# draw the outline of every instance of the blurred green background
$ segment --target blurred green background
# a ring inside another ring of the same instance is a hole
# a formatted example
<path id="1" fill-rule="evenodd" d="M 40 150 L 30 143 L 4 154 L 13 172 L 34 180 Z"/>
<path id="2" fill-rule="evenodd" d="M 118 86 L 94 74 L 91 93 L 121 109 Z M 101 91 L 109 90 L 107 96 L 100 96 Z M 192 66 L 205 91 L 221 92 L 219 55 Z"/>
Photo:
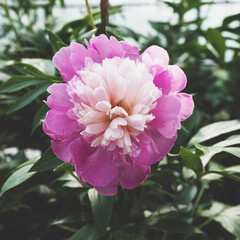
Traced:
<path id="1" fill-rule="evenodd" d="M 0 240 L 25 239 L 92 239 L 141 240 L 150 239 L 175 240 L 179 239 L 188 240 L 208 239 L 213 240 L 240 240 L 240 161 L 240 106 L 240 1 L 213 1 L 193 0 L 171 1 L 144 0 L 132 1 L 110 1 L 108 26 L 101 24 L 100 1 L 89 1 L 96 28 L 92 24 L 84 1 L 50 0 L 1 0 L 0 5 L 0 185 Z M 54 82 L 62 82 L 59 74 L 51 62 L 54 53 L 64 46 L 74 42 L 84 43 L 85 38 L 89 40 L 92 36 L 103 32 L 108 36 L 114 35 L 119 40 L 123 39 L 139 46 L 142 51 L 153 44 L 167 49 L 171 63 L 179 65 L 187 75 L 188 85 L 184 91 L 194 96 L 195 108 L 193 116 L 183 123 L 182 128 L 178 133 L 178 139 L 173 149 L 159 165 L 152 166 L 152 173 L 146 182 L 135 189 L 127 191 L 120 189 L 116 197 L 105 197 L 98 194 L 89 185 L 83 186 L 76 180 L 74 170 L 54 156 L 49 147 L 50 141 L 40 127 L 48 108 L 42 102 L 48 95 L 45 89 Z"/>

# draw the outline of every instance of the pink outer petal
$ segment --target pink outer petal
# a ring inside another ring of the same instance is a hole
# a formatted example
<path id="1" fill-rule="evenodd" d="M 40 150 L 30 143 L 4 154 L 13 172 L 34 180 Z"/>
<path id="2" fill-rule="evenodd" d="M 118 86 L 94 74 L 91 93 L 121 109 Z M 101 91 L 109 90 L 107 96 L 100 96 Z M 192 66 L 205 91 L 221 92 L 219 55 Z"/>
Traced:
<path id="1" fill-rule="evenodd" d="M 46 103 L 50 108 L 57 110 L 65 110 L 65 111 L 70 108 L 74 106 L 73 105 L 69 100 L 69 96 L 66 90 L 66 84 L 62 83 L 56 84 L 58 83 L 55 83 L 53 84 L 46 90 L 52 95 L 48 96 Z"/>
<path id="2" fill-rule="evenodd" d="M 166 138 L 160 133 L 157 130 L 153 129 L 149 129 L 147 133 L 151 139 L 151 143 L 150 145 L 152 154 L 151 159 L 151 164 L 155 163 L 163 159 L 166 154 L 169 153 L 173 146 L 177 138 L 177 134 L 170 138 Z"/>
<path id="3" fill-rule="evenodd" d="M 85 67 L 85 58 L 90 55 L 89 54 L 88 50 L 82 45 L 78 43 L 71 43 L 70 48 L 71 53 L 70 57 L 70 61 L 75 71 L 78 71 Z"/>
<path id="4" fill-rule="evenodd" d="M 176 95 L 179 99 L 180 97 L 181 103 L 180 116 L 180 120 L 183 121 L 192 115 L 194 107 L 194 103 L 191 95 L 185 93 L 181 93 Z"/>
<path id="5" fill-rule="evenodd" d="M 51 143 L 54 154 L 60 159 L 65 162 L 67 162 L 73 165 L 75 165 L 72 154 L 70 151 L 70 144 L 71 144 L 75 141 L 80 137 L 80 134 L 78 133 L 76 133 L 67 138 L 63 139 L 59 141 L 53 141 L 52 139 Z"/>
<path id="6" fill-rule="evenodd" d="M 160 132 L 155 129 L 148 129 L 144 132 L 149 136 L 150 141 L 147 145 L 143 142 L 137 143 L 139 145 L 135 146 L 139 148 L 139 155 L 134 158 L 133 157 L 133 161 L 139 164 L 146 165 L 151 165 L 162 160 L 167 153 L 171 150 L 177 137 L 177 135 L 176 135 L 171 138 L 165 138 Z"/>
<path id="7" fill-rule="evenodd" d="M 103 195 L 108 196 L 113 196 L 117 194 L 117 186 L 120 181 L 120 179 L 118 176 L 112 180 L 106 187 L 99 186 L 95 186 L 95 189 L 100 193 Z"/>
<path id="8" fill-rule="evenodd" d="M 160 47 L 153 45 L 145 50 L 141 56 L 144 63 L 148 64 L 148 61 L 151 60 L 152 62 L 151 66 L 155 65 L 158 65 L 164 68 L 166 68 L 169 62 L 169 58 L 168 54 L 166 50 Z M 146 63 L 145 61 L 146 58 Z"/>
<path id="9" fill-rule="evenodd" d="M 154 78 L 154 79 L 153 83 L 154 81 L 155 86 L 161 89 L 163 94 L 165 95 L 169 93 L 171 90 L 171 75 L 169 71 L 167 70 L 161 72 L 156 74 Z"/>
<path id="10" fill-rule="evenodd" d="M 138 46 L 134 45 L 130 45 L 129 43 L 122 41 L 120 43 L 125 52 L 125 58 L 128 57 L 132 60 L 136 61 L 135 60 L 139 57 L 139 50 Z"/>
<path id="11" fill-rule="evenodd" d="M 54 140 L 60 140 L 70 136 L 75 132 L 80 132 L 81 129 L 78 125 L 77 121 L 75 120 L 70 119 L 64 111 L 59 111 L 55 110 L 51 109 L 53 110 L 49 110 L 46 116 L 46 118 L 43 124 L 43 128 L 44 132 L 48 135 Z"/>
<path id="12" fill-rule="evenodd" d="M 54 55 L 53 59 L 53 63 L 60 72 L 61 75 L 65 82 L 67 82 L 71 80 L 74 75 L 76 75 L 76 74 L 73 68 L 72 64 L 70 60 L 71 52 L 70 47 L 63 47 Z"/>
<path id="13" fill-rule="evenodd" d="M 79 178 L 83 178 L 87 182 L 94 186 L 105 186 L 109 185 L 114 178 L 118 176 L 117 168 L 114 163 L 114 156 L 112 151 L 107 151 L 100 147 L 96 148 L 91 147 L 86 141 L 81 138 L 81 139 L 75 142 L 70 146 L 70 150 L 73 156 L 76 166 L 76 171 Z"/>
<path id="14" fill-rule="evenodd" d="M 177 93 L 184 89 L 186 85 L 187 81 L 186 75 L 185 74 L 182 70 L 181 68 L 180 68 L 176 65 L 169 65 L 168 68 L 172 76 L 172 85 L 171 94 Z"/>
<path id="15" fill-rule="evenodd" d="M 130 162 L 122 165 L 121 169 L 120 167 L 121 182 L 120 182 L 122 187 L 127 189 L 131 189 L 143 183 L 149 175 L 151 170 L 150 166 L 135 164 L 134 162 Z"/>
<path id="16" fill-rule="evenodd" d="M 181 106 L 181 101 L 177 96 L 171 95 L 164 95 L 157 100 L 157 105 L 151 112 L 155 117 L 148 125 L 157 129 L 163 136 L 167 138 L 171 138 L 176 135 L 176 131 L 181 128 L 180 124 L 180 120 L 179 117 Z"/>
<path id="17" fill-rule="evenodd" d="M 88 46 L 88 48 L 90 51 L 92 47 L 94 49 L 98 52 L 100 59 L 101 60 L 102 60 L 106 58 L 120 57 L 124 57 L 125 56 L 125 52 L 122 47 L 120 43 L 115 37 L 111 37 L 110 40 L 104 35 L 102 34 L 101 36 L 95 37 L 90 40 L 90 46 Z"/>

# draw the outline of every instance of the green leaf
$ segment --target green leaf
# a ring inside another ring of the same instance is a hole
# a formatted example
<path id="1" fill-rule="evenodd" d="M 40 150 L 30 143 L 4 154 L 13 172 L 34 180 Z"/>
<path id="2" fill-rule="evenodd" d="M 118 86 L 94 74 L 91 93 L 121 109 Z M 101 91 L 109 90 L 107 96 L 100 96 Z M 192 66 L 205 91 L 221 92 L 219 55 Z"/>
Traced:
<path id="1" fill-rule="evenodd" d="M 213 202 L 213 203 L 210 209 L 208 210 L 201 211 L 200 214 L 201 216 L 211 218 L 220 223 L 222 226 L 224 228 L 229 232 L 238 238 L 240 238 L 240 230 L 239 226 L 240 220 L 240 205 L 234 206 L 232 207 L 228 205 L 218 202 Z"/>
<path id="2" fill-rule="evenodd" d="M 168 219 L 162 219 L 158 221 L 156 225 L 149 227 L 150 226 L 145 226 L 148 228 L 153 229 L 157 231 L 164 231 L 172 233 L 185 233 L 189 234 L 194 232 L 194 226 L 186 222 L 176 219 L 172 219 L 166 218 Z"/>
<path id="3" fill-rule="evenodd" d="M 180 149 L 180 154 L 183 160 L 184 165 L 189 168 L 193 170 L 198 176 L 203 170 L 203 166 L 201 160 L 198 156 L 187 149 L 181 146 Z"/>
<path id="4" fill-rule="evenodd" d="M 184 188 L 184 189 L 179 195 L 176 199 L 175 204 L 178 205 L 178 204 L 183 205 L 189 206 L 190 205 L 192 201 L 195 197 L 197 193 L 197 187 L 194 185 L 190 185 Z"/>
<path id="5" fill-rule="evenodd" d="M 206 38 L 217 52 L 219 55 L 221 62 L 224 62 L 226 47 L 225 39 L 221 34 L 221 32 L 217 29 L 215 29 L 209 28 L 205 33 Z"/>
<path id="6" fill-rule="evenodd" d="M 223 150 L 223 151 L 231 154 L 239 158 L 240 158 L 240 147 L 225 147 Z"/>
<path id="7" fill-rule="evenodd" d="M 225 140 L 217 143 L 213 146 L 225 147 L 234 145 L 239 144 L 240 144 L 240 135 L 234 135 L 232 136 L 231 136 Z"/>
<path id="8" fill-rule="evenodd" d="M 107 226 L 108 226 L 112 215 L 113 201 L 113 197 L 108 196 L 104 196 L 99 193 L 93 188 L 91 189 L 89 189 L 88 194 L 89 198 L 92 208 L 93 214 L 95 221 L 100 228 L 104 230 L 105 230 Z"/>
<path id="9" fill-rule="evenodd" d="M 28 162 L 25 163 L 21 166 L 11 175 L 10 176 L 3 185 L 0 191 L 0 196 L 1 196 L 7 191 L 19 185 L 27 180 L 33 176 L 36 172 L 29 172 L 29 171 L 33 165 L 33 164 L 32 160 L 29 164 Z"/>
<path id="10" fill-rule="evenodd" d="M 54 52 L 55 53 L 60 50 L 61 47 L 65 45 L 61 39 L 57 34 L 55 34 L 49 30 L 46 30 L 47 33 L 50 41 L 51 46 Z"/>
<path id="11" fill-rule="evenodd" d="M 101 234 L 101 233 L 95 224 L 89 224 L 84 226 L 79 230 L 71 237 L 67 240 L 98 240 L 100 238 Z"/>
<path id="12" fill-rule="evenodd" d="M 200 143 L 216 137 L 221 135 L 227 133 L 238 130 L 240 129 L 240 120 L 232 120 L 228 121 L 223 121 L 211 124 L 204 127 L 199 130 L 192 138 L 189 143 L 192 144 L 195 142 Z"/>
<path id="13" fill-rule="evenodd" d="M 16 70 L 25 75 L 35 76 L 36 77 L 41 80 L 56 80 L 60 79 L 55 76 L 50 75 L 46 74 L 43 72 L 39 70 L 33 66 L 25 63 L 17 62 L 12 66 L 16 69 Z"/>
<path id="14" fill-rule="evenodd" d="M 55 73 L 56 69 L 52 62 L 53 61 L 49 59 L 37 58 L 22 58 L 21 61 L 22 63 L 27 64 L 36 68 L 40 71 L 46 76 L 55 79 L 57 79 L 57 77 L 55 77 Z"/>
<path id="15" fill-rule="evenodd" d="M 30 91 L 18 99 L 9 109 L 8 113 L 12 113 L 21 109 L 32 102 L 34 100 L 39 96 L 45 92 L 50 85 L 51 84 L 46 84 L 39 86 Z"/>
<path id="16" fill-rule="evenodd" d="M 221 25 L 227 25 L 232 22 L 236 20 L 239 21 L 240 21 L 240 13 L 226 17 L 223 21 L 223 24 Z"/>
<path id="17" fill-rule="evenodd" d="M 46 114 L 49 109 L 49 107 L 48 106 L 44 104 L 39 110 L 36 114 L 34 118 L 32 126 L 32 130 L 31 134 L 33 134 L 37 127 L 40 126 L 45 118 Z"/>
<path id="18" fill-rule="evenodd" d="M 17 76 L 14 76 L 12 77 L 1 85 L 0 89 L 0 93 L 10 93 L 15 92 L 30 86 L 37 85 L 42 83 L 43 82 L 36 79 L 37 78 L 30 76 L 26 76 L 21 75 Z"/>
<path id="19" fill-rule="evenodd" d="M 143 240 L 144 230 L 142 227 L 128 227 L 130 228 L 125 228 L 121 231 L 118 231 L 113 234 L 115 239 L 118 240 Z"/>
<path id="20" fill-rule="evenodd" d="M 210 171 L 207 173 L 213 173 L 218 174 L 223 176 L 234 180 L 240 182 L 240 177 L 234 174 L 230 171 Z"/>
<path id="21" fill-rule="evenodd" d="M 51 145 L 42 156 L 33 166 L 30 170 L 31 171 L 36 171 L 40 172 L 45 171 L 52 170 L 61 164 L 62 164 L 62 161 L 56 157 L 52 150 Z"/>
<path id="22" fill-rule="evenodd" d="M 55 168 L 53 171 L 62 171 L 73 172 L 75 169 L 73 166 L 68 163 L 65 162 Z"/>

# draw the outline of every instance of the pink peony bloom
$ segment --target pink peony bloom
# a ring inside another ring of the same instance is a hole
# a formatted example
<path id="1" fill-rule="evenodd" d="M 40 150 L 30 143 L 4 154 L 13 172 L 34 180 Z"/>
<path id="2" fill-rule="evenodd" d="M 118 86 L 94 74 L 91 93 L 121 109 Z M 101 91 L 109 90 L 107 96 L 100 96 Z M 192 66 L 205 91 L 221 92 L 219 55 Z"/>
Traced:
<path id="1" fill-rule="evenodd" d="M 179 93 L 186 85 L 186 77 L 183 71 L 176 65 L 168 65 L 169 59 L 167 52 L 162 48 L 155 46 L 150 47 L 140 55 L 138 47 L 130 45 L 125 42 L 119 42 L 113 36 L 109 40 L 104 34 L 91 39 L 90 43 L 86 42 L 87 49 L 81 44 L 73 43 L 68 47 L 63 47 L 53 58 L 53 63 L 60 72 L 62 77 L 66 83 L 53 84 L 47 89 L 50 94 L 45 103 L 51 108 L 47 114 L 43 126 L 45 133 L 52 138 L 52 149 L 58 158 L 75 166 L 78 177 L 82 182 L 86 181 L 92 185 L 103 195 L 116 195 L 118 183 L 124 188 L 131 189 L 143 183 L 150 174 L 151 165 L 161 160 L 172 148 L 177 136 L 177 130 L 181 128 L 180 122 L 192 115 L 194 104 L 191 96 L 184 93 Z"/>

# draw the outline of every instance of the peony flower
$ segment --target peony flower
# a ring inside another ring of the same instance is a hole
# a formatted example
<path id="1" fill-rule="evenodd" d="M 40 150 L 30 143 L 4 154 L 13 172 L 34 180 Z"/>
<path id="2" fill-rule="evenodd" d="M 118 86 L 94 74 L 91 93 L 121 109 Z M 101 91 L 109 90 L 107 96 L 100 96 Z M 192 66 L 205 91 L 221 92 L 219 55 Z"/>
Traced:
<path id="1" fill-rule="evenodd" d="M 186 85 L 186 77 L 183 71 L 176 65 L 169 65 L 169 57 L 165 50 L 157 46 L 151 46 L 140 55 L 137 47 L 111 37 L 110 41 L 104 34 L 91 39 L 89 44 L 86 40 L 87 49 L 81 44 L 73 43 L 68 47 L 64 47 L 57 52 L 53 58 L 53 63 L 60 72 L 65 83 L 56 83 L 47 88 L 50 95 L 45 103 L 50 107 L 43 125 L 43 130 L 52 139 L 51 143 L 53 151 L 58 158 L 75 166 L 76 172 L 80 181 L 89 183 L 103 195 L 116 195 L 118 183 L 125 189 L 131 189 L 143 183 L 150 174 L 152 164 L 159 162 L 171 150 L 177 137 L 177 130 L 181 128 L 180 122 L 192 115 L 194 104 L 191 96 L 184 93 L 179 93 Z"/>

